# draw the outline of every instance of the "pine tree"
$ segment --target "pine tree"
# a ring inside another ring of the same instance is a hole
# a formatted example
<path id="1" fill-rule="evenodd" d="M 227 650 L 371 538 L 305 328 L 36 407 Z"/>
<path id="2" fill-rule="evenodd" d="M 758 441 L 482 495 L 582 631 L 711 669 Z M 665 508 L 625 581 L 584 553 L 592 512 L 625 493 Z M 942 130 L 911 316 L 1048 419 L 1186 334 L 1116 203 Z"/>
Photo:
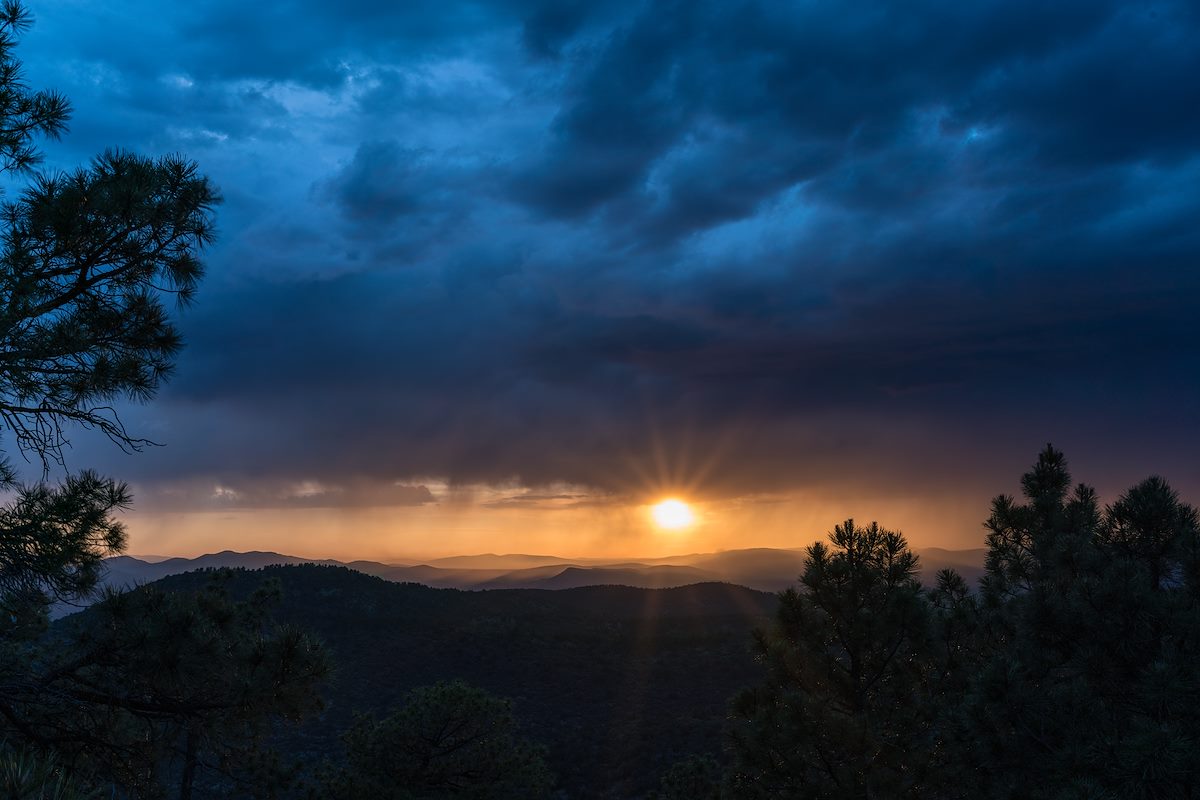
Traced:
<path id="1" fill-rule="evenodd" d="M 330 673 L 329 659 L 323 647 L 304 631 L 272 624 L 268 613 L 278 596 L 278 587 L 268 584 L 243 601 L 231 598 L 226 588 L 229 573 L 215 572 L 206 588 L 197 592 L 165 592 L 152 585 L 110 596 L 67 621 L 55 638 L 38 650 L 36 668 L 27 674 L 27 683 L 10 686 L 5 702 L 17 733 L 28 743 L 54 753 L 80 775 L 139 795 L 156 796 L 168 789 L 181 800 L 191 797 L 198 780 L 224 787 L 242 786 L 253 777 L 246 768 L 264 755 L 265 737 L 276 721 L 297 720 L 322 708 L 317 688 Z"/>
<path id="2" fill-rule="evenodd" d="M 151 443 L 126 430 L 113 406 L 120 401 L 149 401 L 170 373 L 182 341 L 167 305 L 189 304 L 204 273 L 199 254 L 213 239 L 212 212 L 220 197 L 194 163 L 182 157 L 147 158 L 116 150 L 99 155 L 89 166 L 60 174 L 39 173 L 38 137 L 58 137 L 65 129 L 70 106 L 60 94 L 28 88 L 14 47 L 32 20 L 18 0 L 5 0 L 0 6 L 0 171 L 28 179 L 26 188 L 0 207 L 0 428 L 10 437 L 2 444 L 43 465 L 41 480 L 22 484 L 0 450 L 0 487 L 13 497 L 0 508 L 0 736 L 19 741 L 37 763 L 65 763 L 77 774 L 143 796 L 159 796 L 168 782 L 188 799 L 202 770 L 236 777 L 232 764 L 257 752 L 265 726 L 312 711 L 318 704 L 314 688 L 329 670 L 323 651 L 307 635 L 268 624 L 260 601 L 234 602 L 217 589 L 197 595 L 167 595 L 148 589 L 109 598 L 84 614 L 74 635 L 43 636 L 49 603 L 83 597 L 95 588 L 103 557 L 123 550 L 126 530 L 112 515 L 132 502 L 127 486 L 89 471 L 70 471 L 63 457 L 70 428 L 94 429 L 128 452 Z M 56 486 L 45 479 L 55 465 L 68 475 Z"/>
<path id="3" fill-rule="evenodd" d="M 44 479 L 50 466 L 61 465 L 70 427 L 98 430 L 125 450 L 137 450 L 150 443 L 128 432 L 112 408 L 116 400 L 150 400 L 170 372 L 181 340 L 165 302 L 189 303 L 204 272 L 198 254 L 213 238 L 212 211 L 220 198 L 192 161 L 176 156 L 152 159 L 117 151 L 101 154 L 90 166 L 64 174 L 38 174 L 37 138 L 62 135 L 71 109 L 59 93 L 29 89 L 14 51 L 20 34 L 32 24 L 27 10 L 16 0 L 0 3 L 0 171 L 29 179 L 20 195 L 0 205 L 0 425 L 11 437 L 7 445 L 42 462 Z M 0 488 L 16 496 L 0 513 L 0 643 L 35 632 L 48 602 L 79 597 L 95 585 L 99 560 L 124 548 L 125 531 L 110 515 L 130 504 L 127 486 L 86 471 L 73 474 L 59 485 L 20 484 L 9 462 L 0 457 Z"/>
<path id="4" fill-rule="evenodd" d="M 978 796 L 1010 798 L 1103 797 L 1130 798 L 1195 797 L 1200 789 L 1200 607 L 1194 581 L 1198 531 L 1197 516 L 1161 478 L 1150 478 L 1127 491 L 1116 503 L 1102 509 L 1093 490 L 1081 484 L 1071 489 L 1066 459 L 1049 446 L 1022 481 L 1026 503 L 998 496 L 987 524 L 989 553 L 982 593 L 981 666 L 963 708 L 970 745 L 961 754 L 975 764 Z"/>
<path id="5" fill-rule="evenodd" d="M 800 588 L 783 591 L 774 628 L 755 633 L 756 653 L 768 672 L 763 685 L 742 692 L 733 702 L 732 745 L 735 763 L 727 784 L 733 797 L 888 798 L 923 797 L 937 739 L 934 724 L 939 677 L 934 656 L 935 628 L 917 576 L 918 560 L 900 534 L 881 528 L 876 522 L 862 528 L 849 519 L 831 533 L 831 547 L 821 543 L 809 546 Z"/>
<path id="6" fill-rule="evenodd" d="M 317 796 L 342 800 L 370 797 L 382 800 L 437 800 L 441 798 L 476 798 L 480 800 L 535 800 L 549 796 L 553 781 L 545 764 L 543 749 L 518 735 L 511 703 L 458 680 L 414 689 L 402 707 L 380 721 L 362 716 L 344 736 L 346 753 L 344 764 L 328 773 Z"/>

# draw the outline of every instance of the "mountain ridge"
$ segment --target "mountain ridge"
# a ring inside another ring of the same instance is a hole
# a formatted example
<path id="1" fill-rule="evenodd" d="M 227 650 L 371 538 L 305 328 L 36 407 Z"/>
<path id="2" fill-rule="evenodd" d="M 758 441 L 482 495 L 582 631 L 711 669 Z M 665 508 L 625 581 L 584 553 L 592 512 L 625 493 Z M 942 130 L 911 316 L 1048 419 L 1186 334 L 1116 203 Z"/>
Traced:
<path id="1" fill-rule="evenodd" d="M 344 567 L 393 582 L 422 584 L 429 587 L 471 590 L 514 589 L 561 589 L 592 585 L 622 585 L 640 588 L 666 588 L 713 581 L 733 583 L 762 591 L 779 591 L 795 584 L 804 568 L 804 549 L 748 548 L 645 559 L 570 558 L 535 554 L 475 554 L 393 564 L 367 560 L 344 561 L 293 556 L 272 551 L 221 551 L 192 558 L 176 557 L 150 562 L 126 554 L 105 559 L 103 585 L 119 590 L 198 569 L 228 567 L 255 569 L 277 565 L 313 564 Z M 985 550 L 978 548 L 962 550 L 923 548 L 916 551 L 921 558 L 921 578 L 928 584 L 939 569 L 954 568 L 972 583 L 982 576 Z"/>

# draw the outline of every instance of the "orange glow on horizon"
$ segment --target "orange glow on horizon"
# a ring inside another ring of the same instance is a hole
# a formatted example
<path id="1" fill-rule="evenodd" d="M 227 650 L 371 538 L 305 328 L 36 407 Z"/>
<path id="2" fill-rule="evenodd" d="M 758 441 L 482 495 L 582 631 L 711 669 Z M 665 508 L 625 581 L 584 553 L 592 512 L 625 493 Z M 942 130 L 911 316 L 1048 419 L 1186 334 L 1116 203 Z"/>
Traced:
<path id="1" fill-rule="evenodd" d="M 824 539 L 836 524 L 851 516 L 903 531 L 914 547 L 982 548 L 979 508 L 986 508 L 987 498 L 895 497 L 864 498 L 841 493 L 811 492 L 725 498 L 661 491 L 648 497 L 583 496 L 562 498 L 563 492 L 524 503 L 497 502 L 496 493 L 457 497 L 435 486 L 436 502 L 413 506 L 262 508 L 199 511 L 153 508 L 148 502 L 121 516 L 130 529 L 128 553 L 191 557 L 226 550 L 263 550 L 307 558 L 374 561 L 409 564 L 447 556 L 489 553 L 530 553 L 576 558 L 654 558 L 678 555 L 681 551 L 704 552 L 755 547 L 798 548 Z M 668 500 L 674 500 L 690 513 L 690 522 L 680 527 L 660 524 L 655 511 Z M 502 500 L 520 491 L 507 491 Z"/>

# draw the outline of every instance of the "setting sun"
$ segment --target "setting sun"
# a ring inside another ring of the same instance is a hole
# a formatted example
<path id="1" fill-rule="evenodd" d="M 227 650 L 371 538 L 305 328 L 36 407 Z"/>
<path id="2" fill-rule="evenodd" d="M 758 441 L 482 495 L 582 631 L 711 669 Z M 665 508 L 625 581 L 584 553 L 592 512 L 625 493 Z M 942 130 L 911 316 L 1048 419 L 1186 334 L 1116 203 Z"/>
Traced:
<path id="1" fill-rule="evenodd" d="M 660 527 L 668 529 L 679 529 L 689 526 L 695 518 L 689 506 L 681 500 L 675 499 L 666 499 L 652 507 L 652 513 L 655 521 Z"/>

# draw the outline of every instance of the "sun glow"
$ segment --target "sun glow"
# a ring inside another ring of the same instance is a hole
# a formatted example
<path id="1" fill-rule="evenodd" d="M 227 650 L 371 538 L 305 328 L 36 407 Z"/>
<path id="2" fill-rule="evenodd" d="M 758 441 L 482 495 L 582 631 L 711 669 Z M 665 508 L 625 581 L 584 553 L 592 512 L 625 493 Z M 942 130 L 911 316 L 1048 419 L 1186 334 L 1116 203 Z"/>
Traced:
<path id="1" fill-rule="evenodd" d="M 675 530 L 690 526 L 694 520 L 693 512 L 687 504 L 680 500 L 671 498 L 664 500 L 651 507 L 651 512 L 656 524 L 662 528 Z"/>

